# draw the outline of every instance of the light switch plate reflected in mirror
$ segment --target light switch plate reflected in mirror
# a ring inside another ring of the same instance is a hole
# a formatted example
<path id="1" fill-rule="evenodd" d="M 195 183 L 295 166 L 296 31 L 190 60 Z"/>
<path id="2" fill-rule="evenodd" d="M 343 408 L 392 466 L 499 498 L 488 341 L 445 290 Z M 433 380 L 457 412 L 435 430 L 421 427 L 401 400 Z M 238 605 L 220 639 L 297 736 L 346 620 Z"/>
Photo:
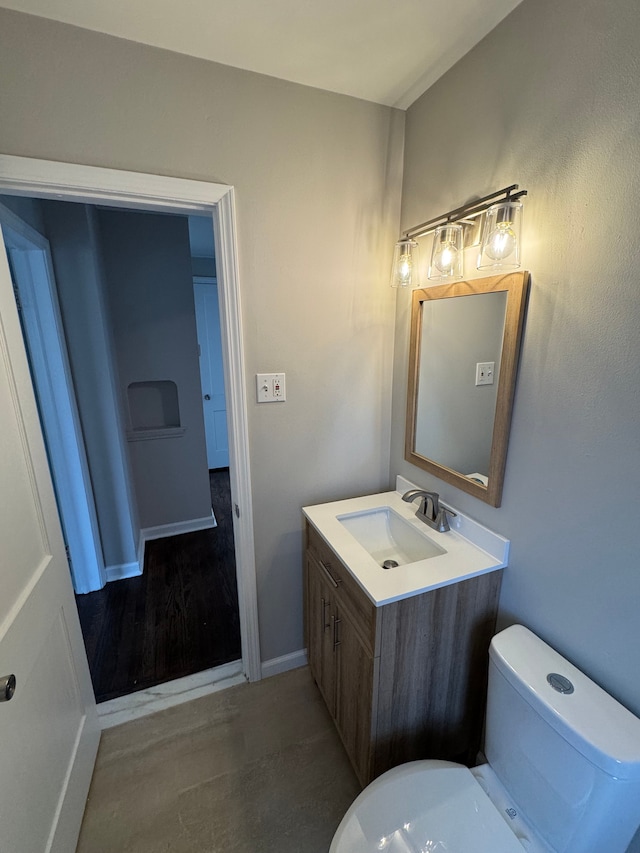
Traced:
<path id="1" fill-rule="evenodd" d="M 476 373 L 475 384 L 476 386 L 487 385 L 493 385 L 495 373 L 495 362 L 478 362 L 476 365 Z"/>

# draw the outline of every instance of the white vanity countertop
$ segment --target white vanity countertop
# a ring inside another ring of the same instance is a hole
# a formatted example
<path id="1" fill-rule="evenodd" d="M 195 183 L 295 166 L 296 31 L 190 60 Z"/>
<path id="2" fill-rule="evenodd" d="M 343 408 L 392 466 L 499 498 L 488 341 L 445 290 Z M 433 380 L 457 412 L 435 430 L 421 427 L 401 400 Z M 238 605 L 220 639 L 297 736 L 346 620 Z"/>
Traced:
<path id="1" fill-rule="evenodd" d="M 450 531 L 441 533 L 431 529 L 414 515 L 419 504 L 402 501 L 402 494 L 414 486 L 398 477 L 399 491 L 381 493 L 302 508 L 304 515 L 326 542 L 335 552 L 376 606 L 380 606 L 505 567 L 508 561 L 509 541 L 462 514 L 450 519 Z M 387 570 L 383 569 L 337 518 L 348 514 L 364 512 L 388 506 L 444 550 L 443 554 Z"/>

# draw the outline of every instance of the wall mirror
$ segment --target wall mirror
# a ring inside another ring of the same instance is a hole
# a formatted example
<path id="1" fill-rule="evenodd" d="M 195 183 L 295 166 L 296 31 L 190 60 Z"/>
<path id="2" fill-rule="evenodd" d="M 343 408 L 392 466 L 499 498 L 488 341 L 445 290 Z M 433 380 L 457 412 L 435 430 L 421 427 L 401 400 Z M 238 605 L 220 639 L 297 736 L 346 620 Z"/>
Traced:
<path id="1" fill-rule="evenodd" d="M 529 277 L 527 272 L 517 272 L 468 281 L 458 282 L 414 291 L 412 304 L 405 456 L 408 461 L 494 506 L 500 505 L 515 383 Z"/>

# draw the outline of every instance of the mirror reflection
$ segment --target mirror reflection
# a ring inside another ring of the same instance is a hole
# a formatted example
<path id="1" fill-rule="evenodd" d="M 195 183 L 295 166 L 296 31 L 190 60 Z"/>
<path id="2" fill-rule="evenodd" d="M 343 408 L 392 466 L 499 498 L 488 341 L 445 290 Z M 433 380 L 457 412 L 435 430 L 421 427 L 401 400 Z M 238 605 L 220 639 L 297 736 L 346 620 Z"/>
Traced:
<path id="1" fill-rule="evenodd" d="M 503 292 L 474 294 L 422 302 L 420 355 L 416 410 L 415 452 L 487 485 L 506 310 L 507 293 Z"/>
<path id="2" fill-rule="evenodd" d="M 529 274 L 520 272 L 418 290 L 413 294 L 405 455 L 407 460 L 495 506 L 500 504 L 513 395 Z"/>

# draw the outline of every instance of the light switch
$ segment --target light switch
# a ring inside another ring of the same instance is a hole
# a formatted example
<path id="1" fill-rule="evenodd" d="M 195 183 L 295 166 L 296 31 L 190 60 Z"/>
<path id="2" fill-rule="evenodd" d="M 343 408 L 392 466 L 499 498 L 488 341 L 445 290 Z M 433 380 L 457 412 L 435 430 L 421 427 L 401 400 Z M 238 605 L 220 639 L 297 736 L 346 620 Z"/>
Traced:
<path id="1" fill-rule="evenodd" d="M 256 374 L 256 382 L 257 400 L 259 403 L 268 402 L 284 402 L 286 398 L 285 383 L 285 373 L 271 373 L 269 374 Z"/>
<path id="2" fill-rule="evenodd" d="M 485 385 L 492 385 L 494 382 L 495 362 L 476 363 L 476 379 L 475 384 L 476 386 Z"/>

